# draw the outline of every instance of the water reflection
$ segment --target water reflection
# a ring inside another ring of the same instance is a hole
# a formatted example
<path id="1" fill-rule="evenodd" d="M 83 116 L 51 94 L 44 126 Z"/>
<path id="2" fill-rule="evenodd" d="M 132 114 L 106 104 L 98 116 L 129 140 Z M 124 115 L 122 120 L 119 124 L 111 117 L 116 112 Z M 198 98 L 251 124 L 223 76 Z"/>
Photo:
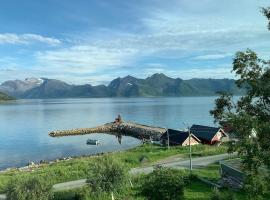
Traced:
<path id="1" fill-rule="evenodd" d="M 63 99 L 41 100 L 20 100 L 14 103 L 0 105 L 0 168 L 24 165 L 30 161 L 49 160 L 59 157 L 65 157 L 86 154 L 93 154 L 105 151 L 112 151 L 121 150 L 133 147 L 140 144 L 140 141 L 134 138 L 117 135 L 97 134 L 57 138 L 52 138 L 47 135 L 50 131 L 57 130 L 79 128 L 91 127 L 113 121 L 115 117 L 120 113 L 122 118 L 127 121 L 133 121 L 144 124 L 163 127 L 178 128 L 185 128 L 182 122 L 202 124 L 209 125 L 213 125 L 213 120 L 209 114 L 209 110 L 213 108 L 213 104 L 215 97 L 192 97 L 188 98 L 124 98 L 84 99 Z M 90 137 L 101 141 L 101 145 L 92 147 L 86 145 L 86 140 Z"/>

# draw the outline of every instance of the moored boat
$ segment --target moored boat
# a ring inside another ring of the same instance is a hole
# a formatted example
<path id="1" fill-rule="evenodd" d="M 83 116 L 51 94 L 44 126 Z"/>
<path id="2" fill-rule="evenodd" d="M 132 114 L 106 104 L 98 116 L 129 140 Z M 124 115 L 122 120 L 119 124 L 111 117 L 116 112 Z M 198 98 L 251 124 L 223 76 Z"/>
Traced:
<path id="1" fill-rule="evenodd" d="M 99 145 L 100 143 L 100 141 L 98 140 L 92 139 L 88 139 L 86 143 L 86 144 L 91 145 Z"/>

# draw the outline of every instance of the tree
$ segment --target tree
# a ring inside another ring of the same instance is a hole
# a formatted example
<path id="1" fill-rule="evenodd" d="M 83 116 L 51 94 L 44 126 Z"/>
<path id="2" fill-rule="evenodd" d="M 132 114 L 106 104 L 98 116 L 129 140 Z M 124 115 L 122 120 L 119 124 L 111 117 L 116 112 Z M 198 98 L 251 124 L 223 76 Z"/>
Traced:
<path id="1" fill-rule="evenodd" d="M 104 156 L 106 157 L 98 158 L 95 162 L 90 164 L 88 177 L 87 179 L 87 183 L 89 183 L 91 187 L 94 192 L 112 192 L 117 191 L 126 183 L 127 177 L 127 171 L 125 167 L 121 164 L 115 160 L 108 156 Z"/>
<path id="2" fill-rule="evenodd" d="M 237 52 L 233 61 L 233 72 L 235 72 L 237 77 L 236 83 L 239 88 L 246 88 L 246 95 L 240 97 L 238 101 L 235 102 L 233 96 L 230 94 L 222 93 L 220 97 L 215 102 L 215 109 L 209 112 L 214 116 L 216 122 L 225 122 L 232 126 L 239 140 L 231 149 L 238 152 L 242 159 L 243 168 L 247 175 L 245 187 L 253 199 L 260 199 L 268 188 L 264 187 L 270 182 L 263 176 L 261 176 L 260 171 L 261 167 L 265 167 L 270 170 L 270 89 L 270 62 L 259 58 L 256 53 L 249 49 L 244 52 Z M 270 20 L 270 8 L 264 8 L 263 11 L 264 15 Z"/>
<path id="3" fill-rule="evenodd" d="M 268 28 L 270 31 L 270 7 L 266 7 L 268 8 L 262 8 L 262 12 L 267 18 L 269 22 L 268 24 Z"/>
<path id="4" fill-rule="evenodd" d="M 147 175 L 146 176 L 143 183 L 141 187 L 141 194 L 150 200 L 161 200 L 159 199 L 166 200 L 179 200 L 184 199 L 184 176 L 177 170 L 166 168 L 159 168 L 161 169 L 156 169 L 151 173 Z"/>
<path id="5" fill-rule="evenodd" d="M 8 183 L 6 191 L 7 199 L 8 200 L 37 200 L 35 199 L 42 200 L 48 200 L 52 198 L 51 184 L 46 181 L 42 178 L 37 177 L 33 176 L 35 177 L 30 177 L 12 178 L 10 182 Z"/>

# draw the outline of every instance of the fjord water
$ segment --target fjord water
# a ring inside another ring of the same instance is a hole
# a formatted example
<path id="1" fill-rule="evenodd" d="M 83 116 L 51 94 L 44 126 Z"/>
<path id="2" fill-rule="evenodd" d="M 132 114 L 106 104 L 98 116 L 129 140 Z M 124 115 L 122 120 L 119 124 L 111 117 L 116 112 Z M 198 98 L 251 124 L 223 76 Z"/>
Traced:
<path id="1" fill-rule="evenodd" d="M 50 160 L 63 157 L 74 156 L 127 149 L 139 145 L 140 141 L 131 137 L 123 137 L 121 145 L 115 136 L 106 134 L 95 134 L 80 136 L 75 136 L 56 138 L 52 138 L 48 136 L 49 132 L 55 130 L 78 128 L 90 127 L 113 121 L 118 114 L 121 114 L 122 118 L 127 121 L 133 121 L 144 124 L 156 126 L 180 129 L 186 128 L 183 122 L 190 125 L 194 123 L 208 125 L 213 125 L 213 119 L 209 114 L 209 110 L 213 109 L 215 97 L 184 97 L 182 98 L 114 98 L 80 99 L 59 99 L 37 100 L 19 100 L 15 102 L 0 104 L 0 169 L 11 167 L 23 166 L 31 161 Z M 86 145 L 87 138 L 99 139 L 102 144 L 98 146 L 92 146 Z"/>

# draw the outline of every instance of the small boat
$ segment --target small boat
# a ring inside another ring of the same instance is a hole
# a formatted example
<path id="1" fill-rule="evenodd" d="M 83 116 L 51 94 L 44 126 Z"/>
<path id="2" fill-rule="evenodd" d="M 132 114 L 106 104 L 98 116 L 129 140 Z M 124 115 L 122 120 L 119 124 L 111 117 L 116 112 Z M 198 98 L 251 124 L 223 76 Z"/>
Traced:
<path id="1" fill-rule="evenodd" d="M 88 139 L 86 143 L 88 145 L 99 145 L 100 143 L 100 141 L 99 140 L 89 139 Z"/>

